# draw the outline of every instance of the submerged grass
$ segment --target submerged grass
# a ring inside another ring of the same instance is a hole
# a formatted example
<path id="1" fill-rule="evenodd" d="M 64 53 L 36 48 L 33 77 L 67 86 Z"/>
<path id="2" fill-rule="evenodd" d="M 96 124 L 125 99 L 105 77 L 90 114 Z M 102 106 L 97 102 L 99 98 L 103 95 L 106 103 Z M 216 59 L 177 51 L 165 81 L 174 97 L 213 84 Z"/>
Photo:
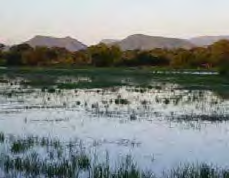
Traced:
<path id="1" fill-rule="evenodd" d="M 82 176 L 92 178 L 149 178 L 147 177 L 171 178 L 229 178 L 229 170 L 217 168 L 217 167 L 205 164 L 187 164 L 166 172 L 161 175 L 156 175 L 151 171 L 146 171 L 139 168 L 136 163 L 127 156 L 124 160 L 113 168 L 107 160 L 105 163 L 97 162 L 93 163 L 93 158 L 86 151 L 82 151 L 77 143 L 61 143 L 60 141 L 46 138 L 39 138 L 33 137 L 21 138 L 9 137 L 0 132 L 0 141 L 1 145 L 8 145 L 9 149 L 7 153 L 1 153 L 0 162 L 0 174 L 3 170 L 5 177 L 64 177 L 68 178 L 75 177 L 77 178 Z M 0 76 L 6 75 L 12 79 L 19 77 L 24 79 L 20 84 L 24 86 L 39 87 L 45 92 L 51 93 L 55 93 L 61 89 L 96 88 L 105 88 L 110 87 L 135 85 L 140 87 L 135 88 L 135 92 L 143 93 L 149 90 L 162 90 L 164 83 L 178 84 L 180 89 L 189 90 L 211 90 L 224 95 L 229 95 L 229 79 L 225 77 L 216 75 L 207 76 L 184 74 L 170 74 L 158 73 L 148 70 L 139 70 L 141 71 L 126 69 L 81 69 L 33 69 L 29 68 L 25 69 L 14 68 L 10 69 L 0 69 Z M 210 121 L 225 121 L 229 120 L 228 116 L 220 115 L 201 115 L 199 116 L 193 115 L 175 117 L 170 119 L 182 121 L 191 121 L 195 120 Z M 83 77 L 87 77 L 91 79 L 90 81 L 81 81 L 77 83 L 58 83 L 58 79 L 64 76 Z M 117 105 L 127 105 L 131 103 L 126 99 L 119 97 L 113 101 Z M 180 100 L 171 101 L 167 98 L 157 99 L 157 103 L 162 103 L 167 106 L 173 102 L 177 102 Z M 130 120 L 136 120 L 138 116 L 130 115 Z M 141 105 L 148 105 L 146 100 L 142 100 Z M 93 103 L 91 107 L 95 109 L 99 106 Z M 81 105 L 81 101 L 76 101 L 76 105 Z M 161 82 L 162 86 L 158 85 L 157 82 Z M 151 82 L 156 82 L 155 87 Z M 42 150 L 43 155 L 38 151 Z"/>
<path id="2" fill-rule="evenodd" d="M 128 99 L 119 98 L 117 99 L 115 99 L 115 104 L 120 105 L 126 105 L 130 104 L 130 101 L 126 100 Z"/>
<path id="3" fill-rule="evenodd" d="M 212 165 L 204 164 L 187 164 L 181 165 L 169 171 L 165 171 L 156 175 L 153 171 L 141 170 L 134 161 L 131 156 L 127 156 L 115 166 L 111 166 L 109 156 L 107 152 L 105 162 L 98 161 L 84 151 L 82 150 L 82 146 L 77 146 L 77 144 L 72 142 L 65 144 L 59 141 L 46 138 L 29 137 L 21 139 L 13 136 L 5 136 L 2 132 L 0 137 L 8 140 L 4 144 L 10 144 L 15 148 L 1 154 L 0 161 L 0 170 L 5 177 L 27 177 L 40 178 L 44 177 L 53 178 L 77 178 L 81 177 L 90 178 L 229 178 L 229 169 L 222 169 Z M 53 157 L 45 156 L 45 152 L 39 153 L 40 147 L 45 147 L 47 152 L 52 153 Z M 61 149 L 64 153 L 60 155 L 57 154 Z M 27 147 L 28 143 L 30 148 Z M 96 154 L 95 157 L 99 158 Z"/>
<path id="4" fill-rule="evenodd" d="M 24 142 L 24 140 L 18 140 L 14 142 L 11 147 L 11 152 L 14 153 L 20 153 L 24 152 L 29 149 L 31 145 L 27 144 L 29 143 Z"/>
<path id="5" fill-rule="evenodd" d="M 174 121 L 201 121 L 216 122 L 220 122 L 229 121 L 229 115 L 221 114 L 222 115 L 217 114 L 207 115 L 196 115 L 192 114 L 194 115 L 186 115 L 176 116 L 172 116 L 170 119 Z"/>
<path id="6" fill-rule="evenodd" d="M 3 143 L 5 141 L 5 137 L 4 133 L 1 133 L 0 131 L 0 143 Z"/>
<path id="7" fill-rule="evenodd" d="M 170 173 L 164 174 L 164 177 L 171 178 L 228 178 L 229 176 L 229 170 L 227 169 L 222 169 L 206 164 L 202 163 L 204 164 L 188 164 L 184 165 L 172 170 Z"/>

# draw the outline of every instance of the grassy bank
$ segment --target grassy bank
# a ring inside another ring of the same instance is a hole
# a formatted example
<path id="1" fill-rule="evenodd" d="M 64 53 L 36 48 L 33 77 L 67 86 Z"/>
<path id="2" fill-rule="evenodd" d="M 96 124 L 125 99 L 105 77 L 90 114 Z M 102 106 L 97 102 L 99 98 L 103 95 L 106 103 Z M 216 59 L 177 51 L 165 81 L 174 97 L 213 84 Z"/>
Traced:
<path id="1" fill-rule="evenodd" d="M 158 79 L 163 81 L 168 82 L 191 83 L 201 82 L 206 83 L 219 83 L 223 82 L 228 84 L 229 80 L 227 77 L 216 75 L 199 75 L 196 73 L 211 72 L 217 72 L 214 70 L 202 70 L 186 69 L 182 69 L 174 70 L 176 69 L 158 68 L 81 68 L 77 69 L 67 68 L 38 68 L 25 67 L 21 68 L 5 68 L 0 69 L 0 76 L 6 75 L 10 77 L 26 77 L 32 79 L 38 77 L 44 77 L 48 79 L 54 78 L 60 76 L 72 76 L 79 77 L 83 76 L 92 77 L 92 79 L 101 79 L 101 81 L 107 79 L 107 80 L 112 79 L 116 77 L 117 79 L 122 78 L 135 78 L 140 80 L 143 79 L 147 81 L 147 79 L 153 79 L 157 80 Z"/>

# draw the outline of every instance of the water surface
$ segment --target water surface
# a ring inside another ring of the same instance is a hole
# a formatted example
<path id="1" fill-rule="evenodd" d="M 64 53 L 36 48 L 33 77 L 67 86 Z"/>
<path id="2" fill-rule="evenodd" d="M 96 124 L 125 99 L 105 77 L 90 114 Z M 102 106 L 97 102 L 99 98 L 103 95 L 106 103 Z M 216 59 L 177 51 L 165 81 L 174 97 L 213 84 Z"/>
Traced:
<path id="1" fill-rule="evenodd" d="M 98 74 L 94 76 L 85 72 L 81 75 L 54 75 L 49 78 L 50 82 L 37 84 L 39 80 L 45 81 L 46 79 L 24 76 L 22 74 L 14 76 L 7 74 L 1 75 L 0 92 L 0 131 L 5 134 L 23 137 L 30 136 L 46 137 L 58 139 L 62 142 L 67 142 L 71 140 L 80 140 L 87 150 L 98 153 L 103 160 L 104 153 L 108 152 L 113 164 L 122 156 L 128 155 L 132 155 L 134 159 L 142 169 L 151 169 L 158 173 L 166 169 L 170 169 L 182 163 L 188 163 L 203 162 L 220 166 L 221 167 L 228 167 L 229 154 L 227 154 L 229 147 L 229 103 L 228 82 L 210 83 L 202 83 L 199 78 L 195 78 L 196 82 L 187 82 L 180 76 L 164 74 L 153 74 L 149 76 L 122 75 L 114 76 L 110 79 L 104 78 Z M 195 76 L 190 74 L 188 76 L 193 79 L 197 74 L 195 72 Z M 110 83 L 103 86 L 105 82 Z M 106 81 L 102 84 L 98 82 Z M 209 74 L 203 77 L 209 77 Z"/>

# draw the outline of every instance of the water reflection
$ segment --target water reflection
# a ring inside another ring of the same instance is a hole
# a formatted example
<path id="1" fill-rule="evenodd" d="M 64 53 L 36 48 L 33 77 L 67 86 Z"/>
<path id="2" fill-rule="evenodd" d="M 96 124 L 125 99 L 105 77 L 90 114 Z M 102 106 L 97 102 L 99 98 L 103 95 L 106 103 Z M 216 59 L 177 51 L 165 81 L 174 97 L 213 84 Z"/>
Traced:
<path id="1" fill-rule="evenodd" d="M 7 134 L 20 135 L 37 135 L 41 137 L 55 137 L 65 142 L 76 138 L 83 141 L 86 147 L 95 147 L 101 151 L 108 151 L 115 160 L 117 154 L 132 154 L 139 162 L 142 167 L 152 166 L 152 158 L 154 159 L 153 168 L 157 171 L 171 167 L 181 162 L 192 161 L 202 161 L 227 166 L 229 157 L 227 157 L 229 129 L 229 100 L 225 97 L 214 91 L 208 90 L 186 88 L 176 83 L 160 82 L 150 79 L 147 82 L 144 86 L 136 85 L 136 81 L 127 78 L 121 80 L 121 83 L 129 83 L 128 85 L 120 86 L 110 86 L 105 88 L 97 87 L 82 88 L 76 86 L 88 85 L 85 83 L 93 83 L 93 78 L 87 77 L 79 78 L 69 77 L 61 77 L 54 80 L 55 84 L 47 86 L 42 86 L 36 87 L 24 84 L 26 80 L 19 78 L 10 81 L 6 79 L 0 85 L 0 131 Z M 216 153 L 223 153 L 216 156 Z"/>

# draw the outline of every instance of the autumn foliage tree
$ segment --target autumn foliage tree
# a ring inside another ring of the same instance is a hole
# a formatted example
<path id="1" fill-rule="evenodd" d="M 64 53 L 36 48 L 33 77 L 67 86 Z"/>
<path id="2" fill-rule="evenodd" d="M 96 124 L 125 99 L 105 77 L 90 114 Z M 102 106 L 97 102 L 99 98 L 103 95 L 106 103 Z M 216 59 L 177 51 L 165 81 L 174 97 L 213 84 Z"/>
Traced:
<path id="1" fill-rule="evenodd" d="M 100 44 L 98 45 L 97 45 L 89 47 L 88 51 L 90 56 L 92 65 L 100 67 L 111 66 L 113 66 L 117 64 L 121 61 L 122 56 L 122 52 L 119 47 L 115 46 L 108 46 L 104 44 Z"/>
<path id="2" fill-rule="evenodd" d="M 122 51 L 118 46 L 114 46 L 110 45 L 100 44 L 92 46 L 85 50 L 73 52 L 68 51 L 64 48 L 55 47 L 51 48 L 45 47 L 39 47 L 31 48 L 28 44 L 24 44 L 16 45 L 10 48 L 7 52 L 3 51 L 3 47 L 0 46 L 0 61 L 6 61 L 5 64 L 9 66 L 18 66 L 22 65 L 35 66 L 48 66 L 59 65 L 64 66 L 68 65 L 75 66 L 91 66 L 100 67 L 123 66 L 163 66 L 173 68 L 219 68 L 223 73 L 227 73 L 229 68 L 229 40 L 221 40 L 207 47 L 196 47 L 188 50 L 186 49 L 155 49 L 144 51 L 140 50 L 126 51 Z"/>
<path id="3" fill-rule="evenodd" d="M 214 65 L 212 66 L 218 67 L 220 68 L 220 72 L 223 74 L 229 73 L 229 41 L 227 40 L 222 40 L 220 41 L 219 41 L 210 46 L 209 49 L 211 52 L 211 63 Z"/>
<path id="4" fill-rule="evenodd" d="M 7 53 L 5 54 L 6 56 L 6 61 L 7 65 L 14 66 L 23 65 L 24 63 L 22 62 L 26 59 L 25 58 L 24 54 L 33 49 L 32 47 L 31 47 L 27 44 L 19 44 L 21 45 L 16 45 L 11 47 Z"/>

